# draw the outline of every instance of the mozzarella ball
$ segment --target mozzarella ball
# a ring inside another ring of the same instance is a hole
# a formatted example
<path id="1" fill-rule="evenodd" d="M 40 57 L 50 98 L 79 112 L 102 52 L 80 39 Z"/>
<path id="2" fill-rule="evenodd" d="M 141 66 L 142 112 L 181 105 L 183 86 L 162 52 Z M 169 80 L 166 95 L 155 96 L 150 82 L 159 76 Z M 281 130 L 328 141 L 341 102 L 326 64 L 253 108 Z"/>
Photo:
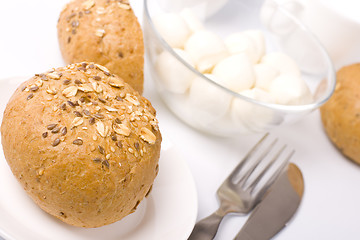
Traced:
<path id="1" fill-rule="evenodd" d="M 273 111 L 271 109 L 248 102 L 239 98 L 234 98 L 231 105 L 231 117 L 235 125 L 235 126 L 248 129 L 249 132 L 261 132 L 265 131 L 273 124 L 278 122 Z M 273 103 L 276 101 L 270 94 L 263 90 L 256 88 L 240 91 L 239 93 L 245 96 L 262 102 Z"/>
<path id="2" fill-rule="evenodd" d="M 188 40 L 185 45 L 185 50 L 189 53 L 191 57 L 194 61 L 198 70 L 204 73 L 210 71 L 217 63 L 223 59 L 228 56 L 228 53 L 224 43 L 220 37 L 214 33 L 206 30 L 202 30 L 194 33 Z"/>
<path id="3" fill-rule="evenodd" d="M 228 88 L 233 91 L 238 92 L 253 87 L 255 80 L 255 76 L 252 64 L 247 54 L 243 53 L 239 53 L 241 54 L 234 55 L 226 58 L 219 62 L 213 69 L 212 74 L 217 77 L 222 85 Z"/>
<path id="4" fill-rule="evenodd" d="M 280 104 L 289 105 L 294 105 L 307 104 L 312 102 L 313 98 L 311 93 L 307 85 L 300 75 L 294 74 L 281 74 L 273 80 L 271 84 L 269 89 L 269 93 L 276 99 L 276 103 Z"/>
<path id="5" fill-rule="evenodd" d="M 256 47 L 256 43 L 252 40 L 252 38 L 241 32 L 237 33 L 235 33 L 228 36 L 225 40 L 225 44 L 230 54 L 233 54 L 246 53 L 249 57 L 252 63 L 256 63 L 258 60 Z"/>
<path id="6" fill-rule="evenodd" d="M 185 8 L 180 12 L 180 16 L 183 18 L 186 23 L 188 27 L 191 31 L 193 33 L 204 29 L 204 27 L 202 23 L 197 17 L 191 9 L 187 8 Z"/>
<path id="7" fill-rule="evenodd" d="M 159 15 L 158 15 L 153 18 L 153 22 L 156 28 L 156 29 L 164 39 L 171 47 L 176 48 L 183 48 L 185 43 L 187 40 L 191 33 L 191 32 L 188 26 L 185 21 L 180 15 L 173 13 L 167 13 Z"/>
<path id="8" fill-rule="evenodd" d="M 264 37 L 261 31 L 255 30 L 247 30 L 247 31 L 235 33 L 228 36 L 225 40 L 225 44 L 227 48 L 231 54 L 235 54 L 245 52 L 248 54 L 251 60 L 254 64 L 259 62 L 265 53 L 265 42 Z"/>
<path id="9" fill-rule="evenodd" d="M 265 44 L 265 38 L 263 32 L 259 30 L 248 30 L 243 32 L 245 34 L 251 38 L 255 43 L 256 49 L 256 63 L 258 63 L 265 54 L 266 47 Z"/>
<path id="10" fill-rule="evenodd" d="M 268 91 L 272 82 L 279 74 L 279 70 L 270 65 L 265 63 L 260 63 L 255 65 L 254 64 L 255 82 L 255 87 Z"/>
<path id="11" fill-rule="evenodd" d="M 207 123 L 214 121 L 220 118 L 226 114 L 229 108 L 232 96 L 217 86 L 211 83 L 200 77 L 197 77 L 193 82 L 190 88 L 189 95 L 189 105 L 192 106 L 193 114 L 200 121 Z M 205 76 L 219 83 L 219 81 L 216 77 L 210 74 L 205 74 Z"/>
<path id="12" fill-rule="evenodd" d="M 160 81 L 165 89 L 172 92 L 177 93 L 185 93 L 189 88 L 193 79 L 195 78 L 195 74 L 174 56 L 170 53 L 164 50 L 158 57 L 155 66 L 158 76 L 159 81 Z M 189 55 L 184 50 L 180 49 L 174 48 L 175 53 L 177 54 L 186 62 L 191 66 L 194 67 L 194 65 Z"/>
<path id="13" fill-rule="evenodd" d="M 274 52 L 272 53 L 267 54 L 261 59 L 261 63 L 265 63 L 270 65 L 277 69 L 282 74 L 287 74 L 300 75 L 300 70 L 298 66 L 294 60 L 287 55 L 279 52 Z"/>

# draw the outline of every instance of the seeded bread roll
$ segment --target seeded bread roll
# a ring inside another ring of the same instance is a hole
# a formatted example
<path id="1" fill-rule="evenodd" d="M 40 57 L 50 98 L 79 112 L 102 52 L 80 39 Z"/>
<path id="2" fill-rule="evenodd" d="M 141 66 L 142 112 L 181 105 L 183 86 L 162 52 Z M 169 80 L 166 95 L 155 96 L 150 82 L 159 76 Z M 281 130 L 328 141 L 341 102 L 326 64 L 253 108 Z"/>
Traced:
<path id="1" fill-rule="evenodd" d="M 143 91 L 143 77 L 144 55 L 143 34 L 139 23 L 127 0 L 75 0 L 68 3 L 60 15 L 57 27 L 58 29 L 58 39 L 63 58 L 68 64 L 83 61 L 91 61 L 103 65 L 122 78 L 141 94 Z"/>
<path id="2" fill-rule="evenodd" d="M 359 142 L 360 133 L 360 64 L 354 64 L 341 68 L 337 73 L 337 81 L 335 90 L 332 96 L 327 103 L 324 104 L 320 109 L 323 125 L 328 137 L 339 150 L 347 157 L 360 165 L 360 140 Z"/>
<path id="3" fill-rule="evenodd" d="M 158 161 L 160 152 L 161 138 L 155 111 L 150 102 L 119 78 L 100 65 L 85 62 L 70 65 L 41 74 L 37 74 L 18 88 L 10 99 L 5 111 L 1 128 L 2 144 L 5 157 L 13 173 L 30 196 L 43 210 L 69 224 L 82 227 L 98 227 L 118 221 L 134 211 L 139 203 L 150 190 L 158 170 Z"/>

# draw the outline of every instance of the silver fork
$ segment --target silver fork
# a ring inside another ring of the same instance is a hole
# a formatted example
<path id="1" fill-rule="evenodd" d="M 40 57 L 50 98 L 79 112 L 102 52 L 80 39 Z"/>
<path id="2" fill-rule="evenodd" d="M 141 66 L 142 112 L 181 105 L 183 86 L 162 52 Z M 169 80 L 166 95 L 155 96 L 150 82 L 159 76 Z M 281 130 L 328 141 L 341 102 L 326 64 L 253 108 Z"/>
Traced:
<path id="1" fill-rule="evenodd" d="M 280 158 L 286 147 L 286 145 L 282 146 L 275 154 L 263 169 L 259 173 L 255 173 L 255 170 L 260 163 L 269 153 L 275 146 L 278 139 L 275 139 L 260 155 L 248 169 L 244 169 L 244 167 L 248 162 L 252 160 L 254 154 L 259 151 L 260 147 L 269 134 L 267 132 L 260 140 L 247 154 L 239 164 L 235 168 L 222 184 L 217 191 L 217 195 L 220 202 L 220 207 L 214 213 L 200 221 L 196 224 L 188 240 L 204 240 L 213 239 L 217 232 L 220 223 L 224 216 L 230 213 L 239 213 L 246 214 L 250 212 L 261 199 L 265 192 L 280 174 L 294 153 L 292 150 L 285 158 Z M 259 187 L 258 184 L 271 167 L 273 166 L 276 161 L 280 161 L 279 159 L 283 160 L 270 175 L 266 183 Z"/>

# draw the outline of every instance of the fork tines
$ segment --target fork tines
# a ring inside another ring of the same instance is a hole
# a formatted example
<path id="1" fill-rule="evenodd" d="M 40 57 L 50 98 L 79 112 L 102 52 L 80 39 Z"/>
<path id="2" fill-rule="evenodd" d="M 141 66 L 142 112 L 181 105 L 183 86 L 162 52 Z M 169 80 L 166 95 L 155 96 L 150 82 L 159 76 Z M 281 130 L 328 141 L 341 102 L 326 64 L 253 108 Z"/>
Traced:
<path id="1" fill-rule="evenodd" d="M 269 185 L 270 186 L 283 170 L 288 163 L 290 159 L 294 153 L 294 150 L 288 148 L 286 144 L 278 143 L 278 138 L 272 139 L 269 137 L 270 133 L 266 133 L 260 140 L 246 155 L 239 164 L 233 171 L 230 175 L 234 184 L 244 185 L 248 188 L 254 191 L 261 189 L 261 191 L 265 191 Z M 265 185 L 258 188 L 258 186 L 263 180 Z"/>

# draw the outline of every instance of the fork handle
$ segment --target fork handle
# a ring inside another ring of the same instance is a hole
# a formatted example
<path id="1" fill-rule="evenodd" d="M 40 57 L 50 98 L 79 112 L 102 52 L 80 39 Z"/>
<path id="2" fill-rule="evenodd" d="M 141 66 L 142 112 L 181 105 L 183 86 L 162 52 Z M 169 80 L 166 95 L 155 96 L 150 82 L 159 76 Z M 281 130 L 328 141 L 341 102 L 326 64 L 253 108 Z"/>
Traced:
<path id="1" fill-rule="evenodd" d="M 195 226 L 191 234 L 188 239 L 189 240 L 212 240 L 215 236 L 218 230 L 220 223 L 225 215 L 226 214 L 221 212 L 217 211 L 216 212 L 198 222 Z"/>

